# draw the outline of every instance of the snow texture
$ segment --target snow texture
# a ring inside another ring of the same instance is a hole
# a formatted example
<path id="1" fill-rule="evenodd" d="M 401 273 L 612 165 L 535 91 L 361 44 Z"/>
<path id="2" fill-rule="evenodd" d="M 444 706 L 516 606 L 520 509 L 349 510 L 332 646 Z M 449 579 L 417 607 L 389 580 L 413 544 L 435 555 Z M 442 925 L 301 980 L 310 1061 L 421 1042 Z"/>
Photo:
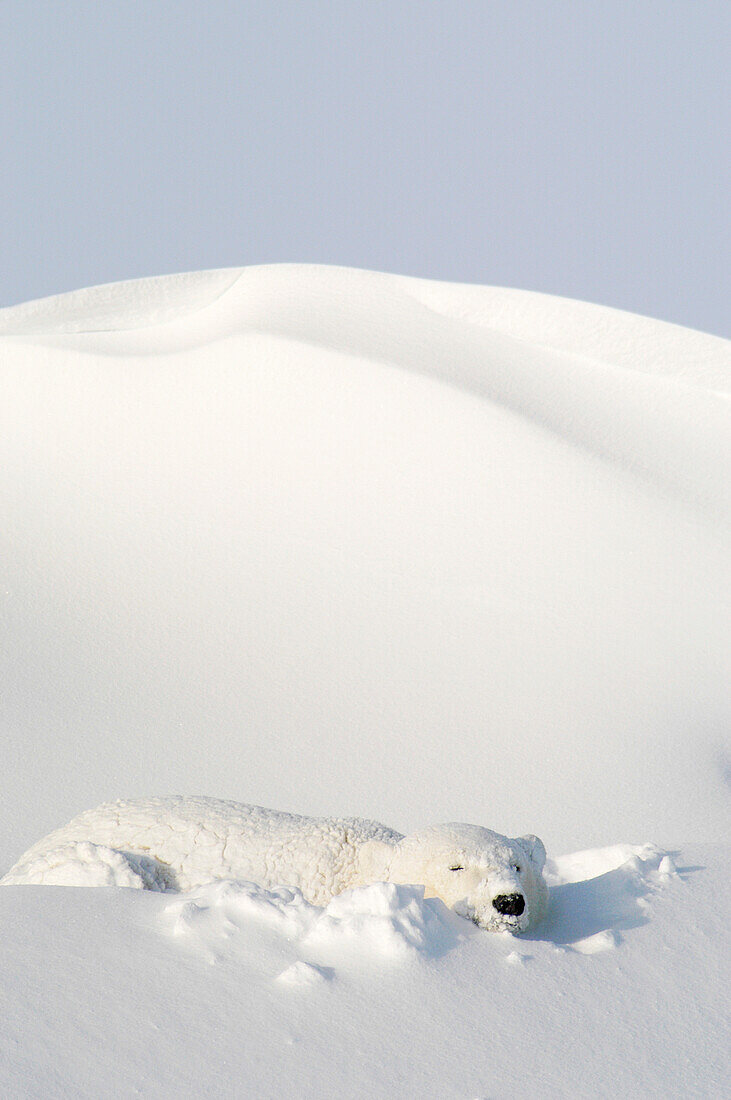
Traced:
<path id="1" fill-rule="evenodd" d="M 348 888 L 379 882 L 423 885 L 431 897 L 439 897 L 459 914 L 488 930 L 524 932 L 543 917 L 548 894 L 542 873 L 545 857 L 544 845 L 534 836 L 511 840 L 482 827 L 463 824 L 435 825 L 406 837 L 378 823 L 356 819 L 315 819 L 227 801 L 193 797 L 119 801 L 85 812 L 31 847 L 1 881 L 0 885 L 35 884 L 97 886 L 117 885 L 160 890 L 187 890 L 221 879 L 249 879 L 264 887 L 295 886 L 309 903 L 322 906 Z"/>
<path id="2" fill-rule="evenodd" d="M 252 884 L 217 882 L 181 896 L 137 890 L 83 890 L 12 886 L 0 891 L 0 968 L 3 974 L 3 1026 L 0 1030 L 0 1081 L 4 1096 L 53 1099 L 205 1096 L 369 1100 L 374 1096 L 461 1100 L 502 1096 L 525 1100 L 594 1100 L 598 1097 L 680 1098 L 723 1096 L 728 1078 L 729 979 L 725 941 L 731 886 L 727 872 L 731 851 L 711 847 L 690 849 L 669 876 L 660 867 L 677 856 L 647 845 L 615 845 L 551 860 L 552 902 L 545 922 L 528 936 L 486 935 L 413 887 L 378 885 L 347 891 L 323 909 L 309 905 L 296 889 L 267 890 Z"/>
<path id="3" fill-rule="evenodd" d="M 164 912 L 163 924 L 176 936 L 180 936 L 214 961 L 223 941 L 238 933 L 250 923 L 263 927 L 285 939 L 291 947 L 303 952 L 320 951 L 398 958 L 439 956 L 454 945 L 464 933 L 462 922 L 451 914 L 439 899 L 425 898 L 424 887 L 379 883 L 348 890 L 334 898 L 323 908 L 309 904 L 299 890 L 286 888 L 267 890 L 253 883 L 224 881 L 204 886 L 170 903 Z M 312 964 L 300 960 L 278 976 L 280 980 L 300 984 L 317 980 L 309 971 Z M 333 977 L 334 970 L 317 971 L 319 977 Z"/>
<path id="4" fill-rule="evenodd" d="M 731 347 L 727 341 L 614 310 L 512 289 L 461 286 L 345 269 L 280 265 L 149 279 L 89 289 L 0 311 L 0 728 L 3 734 L 2 869 L 57 823 L 121 793 L 197 791 L 320 815 L 375 815 L 409 836 L 424 821 L 487 821 L 511 837 L 537 828 L 546 842 L 550 903 L 543 921 L 522 935 L 485 934 L 413 883 L 370 883 L 315 902 L 296 884 L 217 880 L 174 894 L 172 875 L 151 853 L 80 835 L 25 868 L 48 882 L 122 883 L 138 889 L 7 886 L 0 890 L 0 1095 L 35 1100 L 205 1096 L 316 1100 L 694 1098 L 726 1095 L 729 1078 L 729 802 L 729 515 Z"/>
<path id="5" fill-rule="evenodd" d="M 35 839 L 88 806 L 121 796 L 194 791 L 310 814 L 374 816 L 408 834 L 424 821 L 485 821 L 511 837 L 537 829 L 552 851 L 603 845 L 615 837 L 655 837 L 668 846 L 707 839 L 727 816 L 729 508 L 729 342 L 601 307 L 508 289 L 458 286 L 367 272 L 302 265 L 276 265 L 144 280 L 85 290 L 0 311 L 0 527 L 5 534 L 0 591 L 6 646 L 0 650 L 0 722 L 7 735 L 4 830 L 0 836 L 0 865 L 6 869 Z"/>

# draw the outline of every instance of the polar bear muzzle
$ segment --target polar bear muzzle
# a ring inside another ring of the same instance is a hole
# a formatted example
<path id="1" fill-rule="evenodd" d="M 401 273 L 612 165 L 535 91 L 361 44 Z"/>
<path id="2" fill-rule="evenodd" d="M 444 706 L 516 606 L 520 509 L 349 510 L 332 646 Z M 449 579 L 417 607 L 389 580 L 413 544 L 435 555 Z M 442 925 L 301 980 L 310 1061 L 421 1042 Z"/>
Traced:
<path id="1" fill-rule="evenodd" d="M 505 894 L 496 896 L 492 902 L 493 907 L 502 915 L 511 916 L 519 916 L 525 911 L 525 899 L 523 895 L 519 893 Z"/>

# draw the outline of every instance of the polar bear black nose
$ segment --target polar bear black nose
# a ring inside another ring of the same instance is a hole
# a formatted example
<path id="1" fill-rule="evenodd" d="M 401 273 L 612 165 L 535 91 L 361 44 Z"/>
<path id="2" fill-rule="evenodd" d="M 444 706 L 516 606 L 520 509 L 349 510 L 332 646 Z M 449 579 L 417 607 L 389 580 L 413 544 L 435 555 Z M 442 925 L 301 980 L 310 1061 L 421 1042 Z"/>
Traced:
<path id="1" fill-rule="evenodd" d="M 525 900 L 522 894 L 515 893 L 506 895 L 499 895 L 494 898 L 492 903 L 494 908 L 502 915 L 511 915 L 519 916 L 524 912 L 525 906 Z"/>

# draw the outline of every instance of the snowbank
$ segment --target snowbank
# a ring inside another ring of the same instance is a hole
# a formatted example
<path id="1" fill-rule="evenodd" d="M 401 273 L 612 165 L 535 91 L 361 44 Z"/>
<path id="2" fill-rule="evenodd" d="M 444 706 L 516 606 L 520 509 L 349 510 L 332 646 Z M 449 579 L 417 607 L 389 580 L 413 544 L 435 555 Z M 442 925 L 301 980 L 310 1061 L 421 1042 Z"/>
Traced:
<path id="1" fill-rule="evenodd" d="M 0 596 L 9 645 L 0 655 L 6 787 L 0 861 L 3 870 L 42 833 L 86 807 L 118 796 L 193 790 L 313 814 L 373 816 L 407 833 L 424 821 L 472 820 L 513 836 L 536 829 L 553 851 L 607 843 L 607 838 L 653 836 L 666 845 L 713 838 L 725 824 L 729 662 L 727 639 L 729 469 L 729 344 L 712 337 L 591 305 L 512 290 L 452 286 L 359 271 L 284 265 L 121 283 L 0 311 L 0 518 L 6 534 Z"/>
<path id="2" fill-rule="evenodd" d="M 424 899 L 424 887 L 379 883 L 346 891 L 321 908 L 308 904 L 299 890 L 288 888 L 267 890 L 253 883 L 219 882 L 202 887 L 169 903 L 164 913 L 175 935 L 182 936 L 190 943 L 208 946 L 211 960 L 215 960 L 215 945 L 234 935 L 245 935 L 250 924 L 259 925 L 282 937 L 292 949 L 305 952 L 370 954 L 396 958 L 412 955 L 438 956 L 467 934 L 468 925 L 454 914 L 437 898 Z M 293 982 L 300 974 L 309 982 L 308 961 L 298 960 L 278 977 Z"/>
<path id="3" fill-rule="evenodd" d="M 0 891 L 0 970 L 3 975 L 0 1092 L 24 1098 L 177 1095 L 338 1097 L 701 1097 L 722 1095 L 727 1079 L 729 852 L 717 842 L 728 834 L 729 406 L 731 355 L 728 342 L 607 309 L 508 289 L 451 286 L 364 272 L 287 265 L 120 283 L 0 311 L 0 597 L 6 643 L 0 654 L 4 786 L 0 862 L 3 871 L 38 837 L 86 807 L 126 794 L 196 790 L 309 814 L 374 816 L 408 833 L 425 820 L 485 822 L 511 837 L 537 829 L 553 854 L 550 915 L 531 937 L 488 936 L 408 888 L 369 887 L 316 910 L 297 894 L 230 883 L 174 900 L 142 890 L 9 887 Z"/>
<path id="4" fill-rule="evenodd" d="M 550 920 L 533 937 L 487 935 L 407 887 L 357 889 L 325 910 L 309 906 L 296 891 L 265 891 L 244 883 L 218 884 L 184 898 L 133 890 L 12 887 L 0 891 L 0 960 L 6 992 L 0 1036 L 0 1086 L 5 1095 L 36 1097 L 211 1094 L 334 1100 L 383 1096 L 443 1097 L 590 1098 L 605 1096 L 677 1097 L 722 1095 L 728 1068 L 724 1031 L 729 1005 L 724 969 L 731 850 L 693 849 L 668 874 L 661 869 L 668 855 L 647 846 L 615 846 L 556 859 Z"/>
<path id="5" fill-rule="evenodd" d="M 457 917 L 438 899 L 424 897 L 424 887 L 378 883 L 345 891 L 323 907 L 310 905 L 296 888 L 267 890 L 254 883 L 224 881 L 203 886 L 168 903 L 162 915 L 166 928 L 215 962 L 222 952 L 235 950 L 237 937 L 250 934 L 252 926 L 268 929 L 301 957 L 284 972 L 292 982 L 298 973 L 309 983 L 312 952 L 319 961 L 350 960 L 371 954 L 396 958 L 440 956 L 476 932 L 469 924 Z M 508 961 L 523 960 L 526 955 L 525 943 L 548 940 L 586 955 L 618 945 L 621 931 L 646 923 L 651 906 L 649 899 L 679 875 L 671 856 L 650 844 L 638 846 L 620 845 L 560 857 L 551 863 L 552 898 L 546 928 L 538 928 L 526 939 L 506 939 Z"/>

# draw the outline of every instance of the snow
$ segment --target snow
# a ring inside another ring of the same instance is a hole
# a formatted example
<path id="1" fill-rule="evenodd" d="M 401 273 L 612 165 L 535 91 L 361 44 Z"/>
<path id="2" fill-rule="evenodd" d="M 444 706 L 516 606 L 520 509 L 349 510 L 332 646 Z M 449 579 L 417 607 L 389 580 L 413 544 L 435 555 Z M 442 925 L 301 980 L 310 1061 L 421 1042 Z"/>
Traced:
<path id="1" fill-rule="evenodd" d="M 369 888 L 378 905 L 350 896 L 335 919 L 304 904 L 294 891 L 264 892 L 242 883 L 201 888 L 189 899 L 140 891 L 17 887 L 0 889 L 0 963 L 4 977 L 0 1063 L 5 1095 L 30 1097 L 235 1096 L 324 1098 L 409 1097 L 695 1097 L 723 1095 L 727 1078 L 728 969 L 724 970 L 730 848 L 690 848 L 673 880 L 660 883 L 652 856 L 561 887 L 550 923 L 533 937 L 489 936 L 444 910 L 436 912 L 412 890 L 388 896 L 378 887 Z M 378 922 L 364 938 L 356 926 L 374 908 Z M 596 867 L 606 867 L 613 859 L 599 850 Z M 717 885 L 709 904 L 709 881 Z"/>
<path id="2" fill-rule="evenodd" d="M 307 903 L 299 890 L 292 888 L 266 890 L 254 883 L 220 882 L 201 887 L 169 904 L 165 914 L 173 920 L 173 932 L 201 945 L 215 943 L 243 930 L 245 936 L 248 922 L 274 929 L 288 947 L 314 951 L 327 957 L 355 950 L 360 954 L 399 958 L 414 954 L 428 956 L 440 954 L 463 934 L 464 921 L 452 914 L 439 899 L 424 898 L 424 887 L 381 883 L 351 889 L 334 898 L 323 909 Z M 308 983 L 312 964 L 300 958 L 283 972 L 288 982 L 303 976 Z M 215 961 L 215 952 L 209 947 L 209 957 Z M 322 975 L 329 971 L 314 967 Z"/>
<path id="3" fill-rule="evenodd" d="M 710 336 L 591 305 L 513 290 L 448 285 L 351 270 L 285 265 L 118 283 L 0 311 L 1 710 L 5 780 L 0 872 L 50 829 L 107 799 L 187 792 L 254 802 L 304 814 L 371 817 L 407 833 L 432 821 L 473 821 L 512 836 L 535 831 L 546 841 L 551 902 L 547 920 L 526 936 L 487 935 L 408 884 L 363 886 L 316 908 L 287 883 L 271 889 L 236 880 L 173 897 L 136 889 L 9 886 L 0 890 L 2 976 L 1 1093 L 26 1097 L 173 1096 L 430 1097 L 721 1096 L 728 1078 L 728 736 L 729 344 Z"/>

